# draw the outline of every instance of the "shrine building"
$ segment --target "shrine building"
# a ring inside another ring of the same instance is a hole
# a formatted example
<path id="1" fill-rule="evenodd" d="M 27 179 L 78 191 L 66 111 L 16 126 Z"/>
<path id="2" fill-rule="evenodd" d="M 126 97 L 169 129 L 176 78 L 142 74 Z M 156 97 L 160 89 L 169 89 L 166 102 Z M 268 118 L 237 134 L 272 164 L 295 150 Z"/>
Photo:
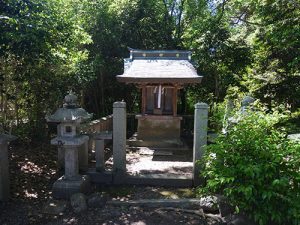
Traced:
<path id="1" fill-rule="evenodd" d="M 149 140 L 162 139 L 171 141 L 180 139 L 180 125 L 182 118 L 177 113 L 177 98 L 179 90 L 190 84 L 199 84 L 203 77 L 198 75 L 196 70 L 191 62 L 191 51 L 173 50 L 140 50 L 130 49 L 130 58 L 124 59 L 124 73 L 117 76 L 117 80 L 128 84 L 131 83 L 137 86 L 141 91 L 142 96 L 141 101 L 141 114 L 135 116 L 138 120 L 137 138 L 143 140 Z"/>

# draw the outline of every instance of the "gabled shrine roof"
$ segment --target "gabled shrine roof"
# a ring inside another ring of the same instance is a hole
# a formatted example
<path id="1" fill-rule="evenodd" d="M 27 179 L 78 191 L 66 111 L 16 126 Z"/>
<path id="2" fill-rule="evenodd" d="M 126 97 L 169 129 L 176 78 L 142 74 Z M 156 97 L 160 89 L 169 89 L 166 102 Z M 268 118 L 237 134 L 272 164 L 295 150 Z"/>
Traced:
<path id="1" fill-rule="evenodd" d="M 121 82 L 132 83 L 178 83 L 182 84 L 195 83 L 200 83 L 202 78 L 203 77 L 198 75 L 196 70 L 191 62 L 191 51 L 171 50 L 140 50 L 130 49 L 130 58 L 124 59 L 124 73 L 117 76 L 117 80 Z"/>

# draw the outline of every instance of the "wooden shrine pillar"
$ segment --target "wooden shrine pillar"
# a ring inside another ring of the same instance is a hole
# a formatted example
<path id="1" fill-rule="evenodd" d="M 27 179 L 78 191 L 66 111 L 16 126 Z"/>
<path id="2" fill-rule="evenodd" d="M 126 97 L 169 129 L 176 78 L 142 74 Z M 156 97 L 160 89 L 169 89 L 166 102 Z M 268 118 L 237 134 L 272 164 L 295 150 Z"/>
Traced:
<path id="1" fill-rule="evenodd" d="M 173 110 L 173 116 L 177 116 L 177 89 L 178 91 L 177 85 L 175 85 L 173 91 L 173 108 L 172 106 Z"/>
<path id="2" fill-rule="evenodd" d="M 141 90 L 142 88 L 142 115 L 145 115 L 146 109 L 146 86 L 144 85 L 143 84 Z"/>

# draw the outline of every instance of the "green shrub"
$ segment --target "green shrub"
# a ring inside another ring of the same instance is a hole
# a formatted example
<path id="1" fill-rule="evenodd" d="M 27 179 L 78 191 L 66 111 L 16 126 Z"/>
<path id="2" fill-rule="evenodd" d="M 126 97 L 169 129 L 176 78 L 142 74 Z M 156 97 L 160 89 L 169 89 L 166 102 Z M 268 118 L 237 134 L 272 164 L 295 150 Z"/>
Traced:
<path id="1" fill-rule="evenodd" d="M 263 110 L 254 112 L 248 112 L 238 124 L 230 127 L 228 133 L 217 138 L 216 143 L 208 146 L 202 162 L 204 166 L 202 175 L 206 180 L 206 185 L 199 190 L 203 193 L 210 194 L 221 194 L 227 197 L 230 202 L 236 207 L 237 211 L 241 210 L 249 215 L 260 224 L 300 224 L 300 148 L 300 144 L 287 140 L 284 134 L 274 129 L 274 126 L 281 120 L 281 116 L 277 113 L 266 114 Z"/>
<path id="2" fill-rule="evenodd" d="M 290 116 L 281 121 L 280 122 L 277 126 L 279 127 L 283 127 L 286 131 L 286 132 L 291 134 L 292 133 L 300 133 L 300 109 L 297 109 L 299 110 L 291 113 L 290 112 Z"/>

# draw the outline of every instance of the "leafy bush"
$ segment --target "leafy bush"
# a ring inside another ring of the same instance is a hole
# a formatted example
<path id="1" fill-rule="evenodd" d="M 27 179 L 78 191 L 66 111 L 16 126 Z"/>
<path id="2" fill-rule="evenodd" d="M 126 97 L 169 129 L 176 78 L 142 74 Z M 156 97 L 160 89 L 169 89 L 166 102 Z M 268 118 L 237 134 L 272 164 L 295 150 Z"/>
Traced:
<path id="1" fill-rule="evenodd" d="M 286 131 L 286 132 L 291 134 L 292 133 L 300 133 L 300 109 L 297 110 L 299 111 L 292 112 L 289 117 L 281 121 L 280 122 L 277 126 L 279 127 L 283 127 Z"/>
<path id="2" fill-rule="evenodd" d="M 300 224 L 300 218 L 300 145 L 287 139 L 283 133 L 273 128 L 281 119 L 281 115 L 277 113 L 266 114 L 263 110 L 253 112 L 248 112 L 238 124 L 230 127 L 228 133 L 217 138 L 216 143 L 208 146 L 201 165 L 205 165 L 202 174 L 206 180 L 206 184 L 200 191 L 207 194 L 221 194 L 227 197 L 230 202 L 236 206 L 237 211 L 241 210 L 246 213 L 261 225 L 266 224 Z"/>

